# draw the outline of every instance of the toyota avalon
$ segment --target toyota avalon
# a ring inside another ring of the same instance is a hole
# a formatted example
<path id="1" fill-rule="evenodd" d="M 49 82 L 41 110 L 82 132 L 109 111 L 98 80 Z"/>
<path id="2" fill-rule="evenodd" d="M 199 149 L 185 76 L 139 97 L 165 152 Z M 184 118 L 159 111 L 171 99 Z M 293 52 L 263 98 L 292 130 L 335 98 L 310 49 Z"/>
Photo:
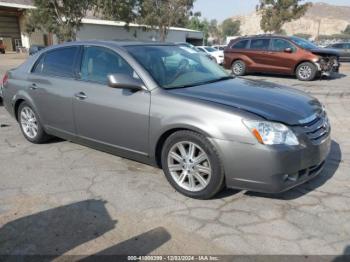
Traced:
<path id="1" fill-rule="evenodd" d="M 225 187 L 264 192 L 276 193 L 288 190 L 318 176 L 322 170 L 330 150 L 330 126 L 325 109 L 318 100 L 300 91 L 274 84 L 234 78 L 212 61 L 188 48 L 171 44 L 156 43 L 110 42 L 91 41 L 69 43 L 45 49 L 31 57 L 22 66 L 8 72 L 3 79 L 3 97 L 5 107 L 18 122 L 25 138 L 32 143 L 45 143 L 52 135 L 137 161 L 161 167 L 171 185 L 185 196 L 208 200 Z"/>

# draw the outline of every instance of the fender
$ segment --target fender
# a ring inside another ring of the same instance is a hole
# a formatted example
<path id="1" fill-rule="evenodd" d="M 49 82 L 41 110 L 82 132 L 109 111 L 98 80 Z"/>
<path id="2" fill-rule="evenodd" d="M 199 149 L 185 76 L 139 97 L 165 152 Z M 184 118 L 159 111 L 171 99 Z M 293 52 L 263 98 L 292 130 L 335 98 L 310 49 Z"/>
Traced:
<path id="1" fill-rule="evenodd" d="M 14 96 L 11 101 L 12 114 L 15 119 L 18 120 L 17 117 L 15 110 L 16 109 L 15 106 L 19 100 L 23 100 L 28 104 L 29 104 L 32 109 L 34 110 L 37 115 L 39 121 L 43 124 L 42 119 L 40 112 L 36 106 L 33 100 L 28 93 L 23 90 L 19 90 L 17 94 L 15 95 Z"/>

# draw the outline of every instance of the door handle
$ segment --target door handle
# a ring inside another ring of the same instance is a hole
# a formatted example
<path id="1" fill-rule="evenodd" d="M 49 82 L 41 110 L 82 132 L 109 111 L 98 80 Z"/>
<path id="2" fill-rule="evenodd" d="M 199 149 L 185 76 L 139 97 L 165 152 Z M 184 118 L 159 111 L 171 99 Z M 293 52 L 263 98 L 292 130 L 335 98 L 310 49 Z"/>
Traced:
<path id="1" fill-rule="evenodd" d="M 32 83 L 29 88 L 32 90 L 34 90 L 38 89 L 38 86 L 34 83 Z"/>
<path id="2" fill-rule="evenodd" d="M 85 93 L 83 92 L 78 92 L 80 93 L 76 93 L 75 96 L 77 99 L 81 100 L 85 100 L 87 97 Z"/>

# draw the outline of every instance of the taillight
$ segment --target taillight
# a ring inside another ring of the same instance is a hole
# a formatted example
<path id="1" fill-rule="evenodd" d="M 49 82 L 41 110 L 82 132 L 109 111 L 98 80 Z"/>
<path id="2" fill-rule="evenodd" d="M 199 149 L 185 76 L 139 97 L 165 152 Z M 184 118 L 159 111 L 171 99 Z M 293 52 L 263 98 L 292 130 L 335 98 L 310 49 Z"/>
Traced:
<path id="1" fill-rule="evenodd" d="M 4 86 L 7 82 L 9 77 L 7 72 L 6 74 L 5 72 L 5 74 L 2 80 L 2 85 Z"/>

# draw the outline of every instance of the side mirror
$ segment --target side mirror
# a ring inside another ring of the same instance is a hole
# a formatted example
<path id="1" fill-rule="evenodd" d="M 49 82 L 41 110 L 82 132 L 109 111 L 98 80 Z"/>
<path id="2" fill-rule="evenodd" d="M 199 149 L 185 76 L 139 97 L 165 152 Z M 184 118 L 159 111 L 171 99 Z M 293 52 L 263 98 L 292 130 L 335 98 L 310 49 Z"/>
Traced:
<path id="1" fill-rule="evenodd" d="M 293 49 L 291 48 L 287 48 L 283 51 L 286 53 L 292 53 L 293 51 Z"/>
<path id="2" fill-rule="evenodd" d="M 110 74 L 112 75 L 108 75 L 108 85 L 112 88 L 129 89 L 135 91 L 144 90 L 143 85 L 141 81 L 124 74 Z"/>

